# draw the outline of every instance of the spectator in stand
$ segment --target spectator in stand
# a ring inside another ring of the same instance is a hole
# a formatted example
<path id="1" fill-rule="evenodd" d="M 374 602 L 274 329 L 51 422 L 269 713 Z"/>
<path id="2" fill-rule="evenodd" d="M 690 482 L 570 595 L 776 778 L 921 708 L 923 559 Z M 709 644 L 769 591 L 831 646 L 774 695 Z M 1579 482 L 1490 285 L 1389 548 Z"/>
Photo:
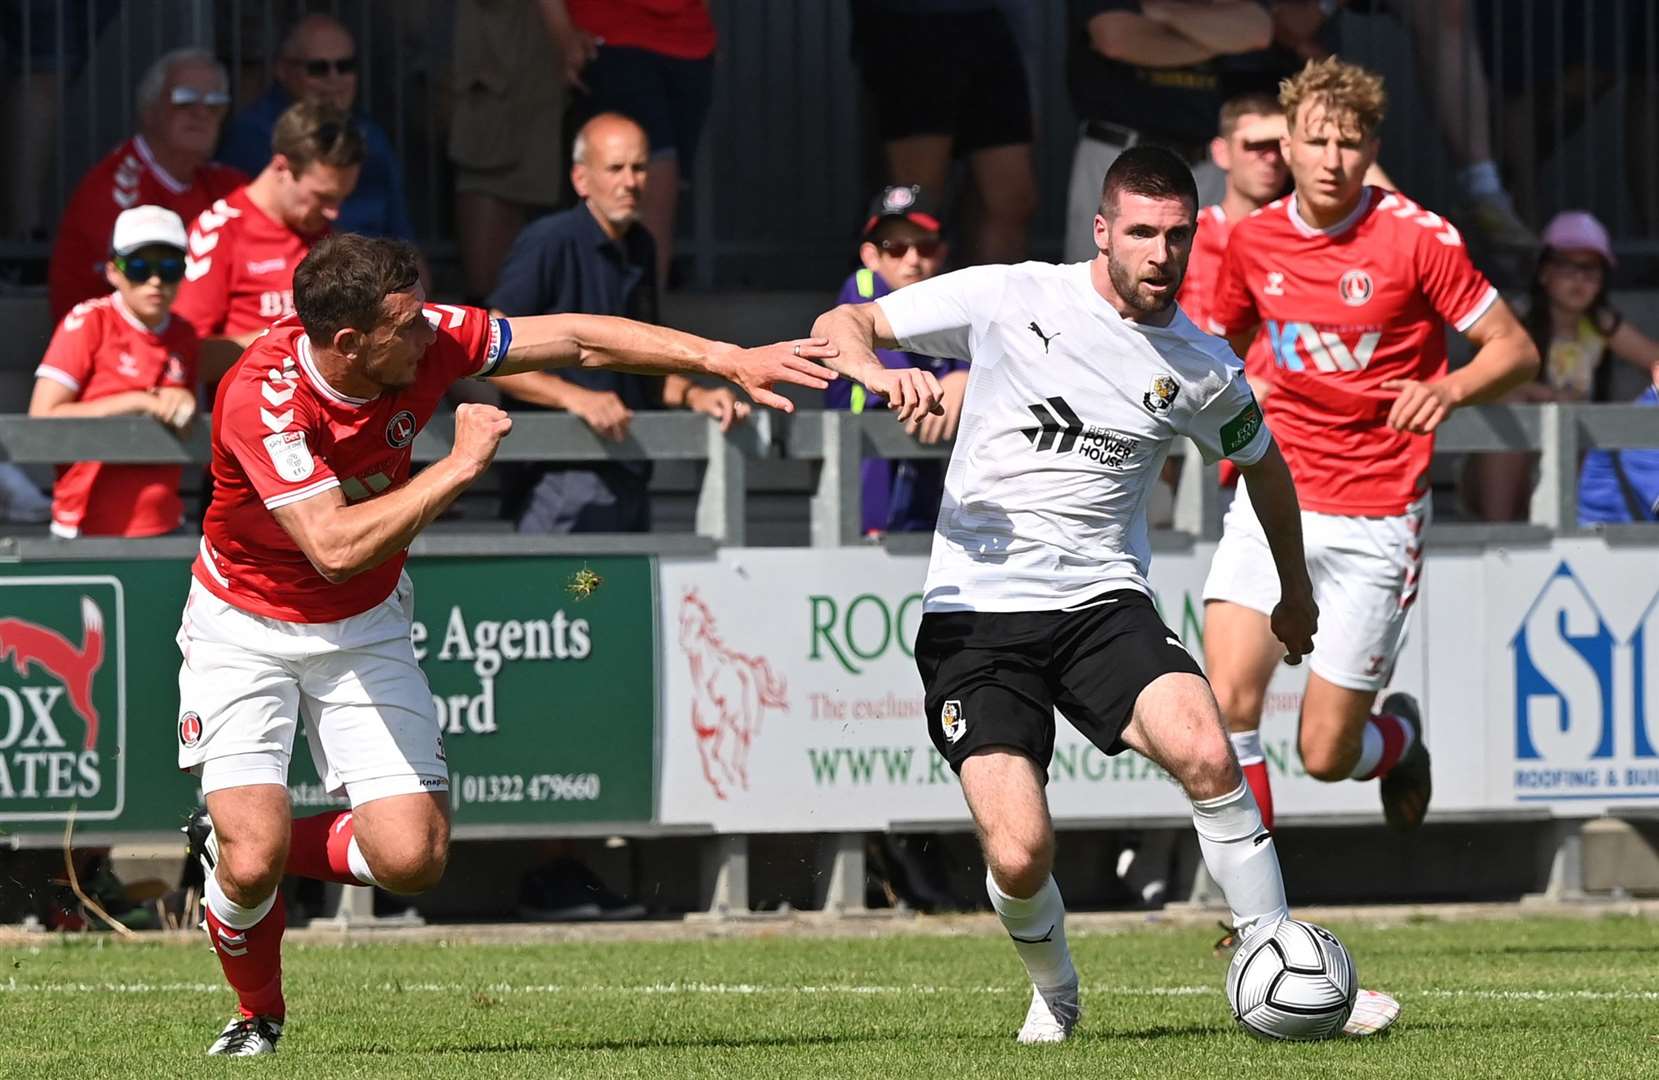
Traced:
<path id="1" fill-rule="evenodd" d="M 1659 520 L 1659 449 L 1606 450 L 1594 449 L 1586 455 L 1580 472 L 1578 520 L 1581 526 L 1630 522 L 1653 523 Z M 1654 382 L 1636 400 L 1637 405 L 1659 408 L 1659 366 L 1653 369 Z"/>
<path id="2" fill-rule="evenodd" d="M 534 221 L 514 242 L 489 305 L 506 317 L 559 313 L 623 316 L 645 322 L 656 321 L 655 242 L 641 218 L 651 159 L 646 132 L 630 118 L 607 112 L 587 121 L 574 140 L 571 180 L 582 201 L 574 207 Z M 683 376 L 656 377 L 573 366 L 558 373 L 527 372 L 491 380 L 505 393 L 507 408 L 566 410 L 578 416 L 603 440 L 625 441 L 633 415 L 641 409 L 684 408 L 710 415 L 726 430 L 749 415 L 750 406 L 725 387 L 705 387 Z M 503 511 L 523 533 L 641 532 L 650 530 L 649 461 L 621 461 L 578 466 L 519 464 L 505 470 Z"/>
<path id="3" fill-rule="evenodd" d="M 1275 42 L 1297 57 L 1297 65 L 1332 55 L 1321 34 L 1328 19 L 1339 12 L 1356 15 L 1387 14 L 1399 21 L 1411 35 L 1416 79 L 1422 96 L 1432 106 L 1442 137 L 1456 164 L 1458 181 L 1466 199 L 1465 209 L 1472 224 L 1492 245 L 1513 251 L 1532 251 L 1538 238 L 1520 219 L 1495 162 L 1491 128 L 1490 87 L 1466 0 L 1274 0 Z"/>
<path id="4" fill-rule="evenodd" d="M 1607 280 L 1616 262 L 1607 230 L 1593 215 L 1583 211 L 1566 211 L 1551 220 L 1543 233 L 1544 246 L 1521 317 L 1543 361 L 1535 380 L 1508 394 L 1505 401 L 1522 403 L 1611 401 L 1611 356 L 1645 371 L 1659 370 L 1659 343 L 1624 318 L 1610 303 Z M 1472 505 L 1478 516 L 1487 521 L 1516 521 L 1528 519 L 1536 453 L 1496 453 L 1470 456 L 1465 475 Z"/>
<path id="5" fill-rule="evenodd" d="M 576 107 L 578 121 L 608 111 L 632 118 L 645 129 L 651 145 L 651 181 L 642 198 L 638 218 L 656 242 L 655 285 L 666 288 L 673 255 L 676 215 L 681 186 L 689 180 L 712 95 L 717 32 L 705 0 L 566 0 L 576 34 L 566 53 L 570 63 L 591 58 L 581 70 L 577 87 L 584 92 Z"/>
<path id="6" fill-rule="evenodd" d="M 273 130 L 281 114 L 296 101 L 318 101 L 350 114 L 365 143 L 359 178 L 349 197 L 340 205 L 336 229 L 414 241 L 414 231 L 408 216 L 402 168 L 384 128 L 356 108 L 359 86 L 358 45 L 345 25 L 329 15 L 311 14 L 296 22 L 283 40 L 275 66 L 276 81 L 260 98 L 230 120 L 218 158 L 252 176 L 264 168 L 271 156 Z"/>
<path id="7" fill-rule="evenodd" d="M 1073 161 L 1068 194 L 1064 251 L 1067 262 L 1094 258 L 1092 223 L 1099 207 L 1099 179 L 1122 150 L 1141 143 L 1167 147 L 1193 165 L 1202 206 L 1220 200 L 1224 188 L 1217 170 L 1203 162 L 1221 101 L 1220 58 L 1264 49 L 1272 39 L 1273 23 L 1265 5 L 1252 0 L 1068 0 L 1071 25 L 1067 61 L 1068 86 L 1075 111 L 1084 120 Z"/>
<path id="8" fill-rule="evenodd" d="M 185 269 L 185 229 L 177 213 L 159 206 L 142 206 L 124 211 L 116 218 L 105 267 L 106 280 L 115 292 L 77 304 L 62 320 L 38 368 L 28 415 L 35 417 L 149 416 L 177 431 L 186 429 L 194 415 L 198 337 L 189 324 L 170 315 Z M 55 536 L 155 536 L 178 530 L 182 520 L 179 466 L 114 465 L 88 460 L 61 468 L 54 491 L 51 530 Z"/>
<path id="9" fill-rule="evenodd" d="M 893 186 L 885 188 L 872 202 L 858 253 L 863 268 L 851 274 L 842 287 L 836 304 L 867 303 L 941 272 L 947 253 L 936 208 L 918 186 Z M 867 458 L 862 464 L 862 527 L 865 537 L 876 538 L 888 532 L 933 531 L 943 493 L 944 462 L 935 460 L 891 461 Z M 967 362 L 879 348 L 875 354 L 887 368 L 921 368 L 934 372 L 944 393 L 942 414 L 924 416 L 910 423 L 909 430 L 926 445 L 955 439 L 967 382 Z M 886 400 L 871 395 L 855 380 L 841 379 L 831 383 L 824 393 L 824 408 L 854 412 L 886 411 Z"/>
<path id="10" fill-rule="evenodd" d="M 310 248 L 328 232 L 355 185 L 363 158 L 364 142 L 348 114 L 328 104 L 307 101 L 290 106 L 275 123 L 269 161 L 255 179 L 201 213 L 190 228 L 186 276 L 175 307 L 177 315 L 192 325 L 203 342 L 202 367 L 205 380 L 215 383 L 246 346 L 273 321 L 293 313 L 293 273 Z"/>
<path id="11" fill-rule="evenodd" d="M 110 239 L 116 219 L 123 211 L 141 205 L 161 206 L 189 221 L 248 180 L 240 171 L 210 161 L 230 100 L 226 70 L 209 52 L 189 47 L 165 53 L 141 76 L 134 95 L 139 130 L 94 166 L 81 180 L 65 207 L 49 266 L 49 301 L 53 320 L 61 320 L 76 303 L 108 294 L 107 269 Z"/>
<path id="12" fill-rule="evenodd" d="M 458 0 L 455 10 L 453 76 L 455 98 L 447 151 L 455 170 L 455 226 L 468 303 L 482 305 L 497 282 L 504 257 L 532 214 L 560 202 L 565 85 L 585 62 L 584 41 L 573 28 L 563 0 Z"/>
<path id="13" fill-rule="evenodd" d="M 1026 259 L 1029 224 L 1038 204 L 1032 153 L 1033 111 L 1024 61 L 1010 24 L 997 0 L 854 0 L 854 54 L 875 103 L 890 184 L 917 187 L 938 197 L 946 190 L 955 158 L 965 158 L 979 196 L 970 258 L 976 263 L 1012 263 Z"/>

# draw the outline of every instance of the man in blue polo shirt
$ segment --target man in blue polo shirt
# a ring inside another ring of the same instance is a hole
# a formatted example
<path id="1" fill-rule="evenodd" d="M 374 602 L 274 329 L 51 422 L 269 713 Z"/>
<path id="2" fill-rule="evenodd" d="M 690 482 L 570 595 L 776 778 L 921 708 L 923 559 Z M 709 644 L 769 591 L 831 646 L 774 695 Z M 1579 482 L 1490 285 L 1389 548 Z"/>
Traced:
<path id="1" fill-rule="evenodd" d="M 858 253 L 863 267 L 848 277 L 837 299 L 838 304 L 870 302 L 890 292 L 936 275 L 944 266 L 946 254 L 937 213 L 918 185 L 886 187 L 872 202 Z M 943 489 L 944 461 L 929 460 L 891 461 L 873 459 L 864 461 L 862 468 L 862 525 L 865 536 L 876 537 L 888 532 L 934 530 Z M 910 431 L 924 444 L 954 440 L 967 381 L 967 363 L 902 351 L 876 349 L 876 354 L 887 368 L 919 367 L 934 372 L 944 391 L 944 411 L 912 423 Z M 885 410 L 885 401 L 852 380 L 835 380 L 825 392 L 824 408 L 857 412 Z"/>
<path id="2" fill-rule="evenodd" d="M 352 113 L 359 90 L 359 60 L 356 42 L 346 26 L 329 15 L 313 14 L 300 19 L 284 38 L 275 66 L 276 82 L 262 96 L 228 122 L 217 159 L 256 177 L 271 158 L 273 129 L 280 115 L 297 100 L 318 100 Z M 333 230 L 415 240 L 408 214 L 401 166 L 384 129 L 360 111 L 353 116 L 366 144 L 358 185 L 342 205 Z"/>
<path id="3" fill-rule="evenodd" d="M 587 121 L 574 140 L 571 180 L 581 200 L 575 207 L 534 220 L 516 238 L 488 304 L 508 317 L 567 312 L 626 317 L 645 322 L 657 322 L 654 239 L 639 222 L 640 199 L 647 180 L 649 145 L 642 127 L 620 114 L 606 113 Z M 640 409 L 685 408 L 714 417 L 725 431 L 749 415 L 750 405 L 725 387 L 705 387 L 683 376 L 655 377 L 584 368 L 564 368 L 559 373 L 529 372 L 493 380 L 504 393 L 508 409 L 558 409 L 578 415 L 599 437 L 620 442 L 627 437 L 630 420 Z M 503 513 L 523 532 L 638 532 L 650 529 L 649 461 L 627 461 L 567 466 L 536 463 L 504 469 Z"/>

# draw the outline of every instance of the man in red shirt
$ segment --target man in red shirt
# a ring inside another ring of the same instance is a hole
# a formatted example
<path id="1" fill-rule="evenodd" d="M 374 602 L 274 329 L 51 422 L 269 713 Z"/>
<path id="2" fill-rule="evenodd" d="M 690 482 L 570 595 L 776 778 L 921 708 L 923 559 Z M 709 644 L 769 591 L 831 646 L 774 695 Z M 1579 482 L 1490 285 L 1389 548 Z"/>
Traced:
<path id="1" fill-rule="evenodd" d="M 301 101 L 283 112 L 273 130 L 271 160 L 256 178 L 199 215 L 190 228 L 186 277 L 175 308 L 178 315 L 192 324 L 203 341 L 203 378 L 215 382 L 250 342 L 272 322 L 293 312 L 293 273 L 307 252 L 329 229 L 357 181 L 364 152 L 363 138 L 347 114 L 327 104 Z"/>
<path id="2" fill-rule="evenodd" d="M 1210 300 L 1210 325 L 1271 379 L 1258 393 L 1300 492 L 1307 558 L 1321 617 L 1301 712 L 1299 750 L 1307 773 L 1323 781 L 1379 778 L 1386 819 L 1396 829 L 1414 829 L 1423 819 L 1433 786 L 1418 704 L 1409 694 L 1393 693 L 1373 712 L 1377 692 L 1390 680 L 1416 594 L 1429 504 L 1427 477 L 1435 429 L 1456 407 L 1493 400 L 1535 374 L 1539 355 L 1513 313 L 1471 263 L 1458 231 L 1438 215 L 1397 194 L 1363 183 L 1375 158 L 1386 99 L 1381 77 L 1335 58 L 1309 65 L 1282 86 L 1280 99 L 1290 123 L 1282 147 L 1296 185 L 1292 195 L 1255 212 L 1234 227 Z M 1255 734 L 1268 683 L 1282 656 L 1268 623 L 1278 591 L 1273 575 L 1261 572 L 1270 555 L 1247 493 L 1241 491 L 1231 507 L 1204 592 L 1206 669 L 1232 731 Z M 1448 374 L 1444 330 L 1449 323 L 1478 349 L 1468 365 Z M 1264 764 L 1245 769 L 1266 816 L 1270 805 Z"/>
<path id="3" fill-rule="evenodd" d="M 492 405 L 464 404 L 456 411 L 453 450 L 410 480 L 411 444 L 456 380 L 578 365 L 668 374 L 710 374 L 732 380 L 763 405 L 790 411 L 774 382 L 824 388 L 834 374 L 808 358 L 834 355 L 817 339 L 747 350 L 620 318 L 562 314 L 505 320 L 474 308 L 426 304 L 415 249 L 399 241 L 345 234 L 321 241 L 294 274 L 296 314 L 273 325 L 220 385 L 214 409 L 212 470 L 216 484 L 181 628 L 179 766 L 199 774 L 208 809 L 187 827 L 206 867 L 205 922 L 240 1008 L 208 1053 L 241 1056 L 274 1052 L 285 1013 L 279 962 L 284 911 L 277 887 L 284 873 L 415 894 L 436 884 L 444 869 L 449 831 L 448 775 L 438 719 L 411 645 L 412 587 L 403 569 L 409 543 L 486 470 L 512 422 Z M 285 779 L 300 715 L 320 774 L 331 791 L 349 797 L 353 808 L 292 821 Z"/>
<path id="4" fill-rule="evenodd" d="M 28 415 L 39 417 L 146 415 L 182 431 L 195 414 L 195 375 L 198 341 L 192 327 L 169 314 L 184 272 L 185 231 L 178 214 L 159 206 L 142 206 L 123 211 L 115 221 L 105 274 L 115 292 L 76 304 L 63 319 L 38 368 Z M 51 532 L 57 536 L 154 536 L 177 530 L 181 522 L 180 466 L 114 465 L 91 461 L 61 467 L 54 487 Z"/>
<path id="5" fill-rule="evenodd" d="M 62 319 L 77 302 L 107 295 L 106 266 L 113 226 L 121 211 L 145 205 L 164 207 L 188 222 L 248 180 L 238 169 L 210 162 L 230 100 L 226 71 L 209 52 L 189 47 L 164 54 L 142 76 L 136 90 L 139 130 L 96 164 L 82 179 L 65 206 L 49 266 L 49 299 L 53 320 Z"/>

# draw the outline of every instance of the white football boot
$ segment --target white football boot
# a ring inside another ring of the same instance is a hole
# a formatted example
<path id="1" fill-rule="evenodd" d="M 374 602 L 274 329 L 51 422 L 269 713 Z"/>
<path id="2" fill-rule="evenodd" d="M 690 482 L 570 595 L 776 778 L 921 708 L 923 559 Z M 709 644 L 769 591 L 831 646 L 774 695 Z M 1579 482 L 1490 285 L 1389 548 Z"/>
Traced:
<path id="1" fill-rule="evenodd" d="M 1397 999 L 1385 993 L 1361 989 L 1357 993 L 1353 1010 L 1343 1029 L 1343 1035 L 1353 1037 L 1366 1037 L 1384 1032 L 1395 1023 L 1401 1012 L 1401 1007 Z"/>
<path id="2" fill-rule="evenodd" d="M 230 1021 L 207 1052 L 210 1056 L 251 1056 L 274 1054 L 283 1030 L 283 1022 L 265 1016 L 245 1017 L 238 1015 Z"/>
<path id="3" fill-rule="evenodd" d="M 1046 992 L 1034 987 L 1032 999 L 1025 1021 L 1016 1037 L 1020 1044 L 1056 1043 L 1068 1040 L 1081 1016 L 1078 985 L 1074 983 L 1069 986 L 1053 989 Z"/>

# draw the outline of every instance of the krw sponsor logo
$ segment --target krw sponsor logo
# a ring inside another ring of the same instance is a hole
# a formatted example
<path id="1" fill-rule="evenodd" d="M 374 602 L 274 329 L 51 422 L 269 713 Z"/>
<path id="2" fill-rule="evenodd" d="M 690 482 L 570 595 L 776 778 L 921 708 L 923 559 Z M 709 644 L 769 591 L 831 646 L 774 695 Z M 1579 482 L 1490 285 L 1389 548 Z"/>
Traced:
<path id="1" fill-rule="evenodd" d="M 124 673 L 122 590 L 119 580 L 111 577 L 0 577 L 0 634 L 0 820 L 39 820 L 65 817 L 72 807 L 81 818 L 108 819 L 120 814 L 123 795 Z"/>
<path id="2" fill-rule="evenodd" d="M 1320 330 L 1308 323 L 1267 320 L 1266 330 L 1276 365 L 1281 369 L 1300 372 L 1306 370 L 1310 364 L 1319 372 L 1346 372 L 1365 370 L 1369 364 L 1382 335 L 1376 330 L 1346 336 L 1331 330 Z"/>
<path id="3" fill-rule="evenodd" d="M 1510 642 L 1514 693 L 1515 766 L 1512 781 L 1517 799 L 1528 801 L 1564 799 L 1659 799 L 1659 682 L 1659 593 L 1654 596 L 1622 642 L 1581 580 L 1563 561 L 1542 588 Z"/>

